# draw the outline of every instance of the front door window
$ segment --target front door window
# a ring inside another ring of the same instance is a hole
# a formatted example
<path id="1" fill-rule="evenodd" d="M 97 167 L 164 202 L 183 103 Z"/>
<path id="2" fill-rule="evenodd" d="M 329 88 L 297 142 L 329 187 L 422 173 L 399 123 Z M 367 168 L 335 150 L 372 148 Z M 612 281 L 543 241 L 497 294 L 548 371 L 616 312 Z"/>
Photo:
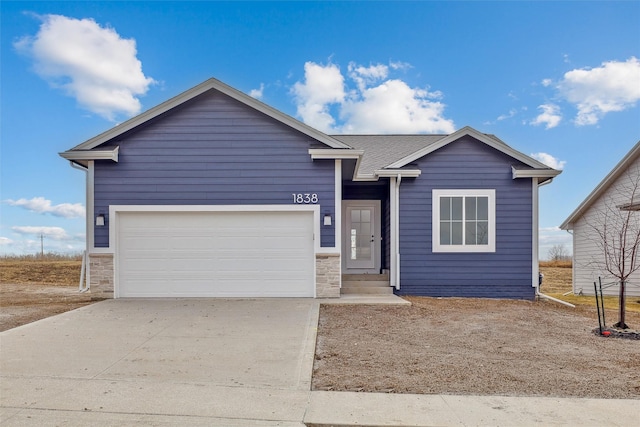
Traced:
<path id="1" fill-rule="evenodd" d="M 379 206 L 375 203 L 353 202 L 346 202 L 345 217 L 345 230 L 344 228 L 346 268 L 362 270 L 364 269 L 373 270 L 378 268 L 379 260 L 379 243 L 380 237 L 379 224 L 376 224 Z"/>

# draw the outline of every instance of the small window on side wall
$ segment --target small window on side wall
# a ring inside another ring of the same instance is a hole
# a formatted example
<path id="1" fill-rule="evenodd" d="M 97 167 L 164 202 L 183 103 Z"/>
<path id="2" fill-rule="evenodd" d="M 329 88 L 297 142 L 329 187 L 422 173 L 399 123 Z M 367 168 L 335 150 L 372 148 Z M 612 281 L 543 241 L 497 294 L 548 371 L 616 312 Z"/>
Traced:
<path id="1" fill-rule="evenodd" d="M 433 223 L 432 252 L 495 252 L 495 190 L 491 189 L 475 190 L 444 190 L 434 189 L 432 193 L 433 199 L 433 213 L 432 217 Z"/>

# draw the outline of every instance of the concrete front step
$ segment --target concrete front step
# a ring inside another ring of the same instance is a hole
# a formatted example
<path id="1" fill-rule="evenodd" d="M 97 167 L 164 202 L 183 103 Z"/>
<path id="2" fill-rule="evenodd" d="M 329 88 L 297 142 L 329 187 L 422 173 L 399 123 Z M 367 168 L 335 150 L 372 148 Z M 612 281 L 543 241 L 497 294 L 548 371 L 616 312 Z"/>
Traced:
<path id="1" fill-rule="evenodd" d="M 355 281 L 351 280 L 347 281 L 343 280 L 342 283 L 342 287 L 354 287 L 352 286 L 359 287 L 389 287 L 389 281 L 377 280 L 379 281 Z"/>
<path id="2" fill-rule="evenodd" d="M 342 282 L 359 281 L 384 281 L 389 282 L 389 274 L 342 274 Z"/>
<path id="3" fill-rule="evenodd" d="M 341 289 L 341 294 L 351 294 L 382 295 L 393 294 L 393 289 L 389 286 L 384 287 L 354 286 L 344 287 L 344 285 Z"/>

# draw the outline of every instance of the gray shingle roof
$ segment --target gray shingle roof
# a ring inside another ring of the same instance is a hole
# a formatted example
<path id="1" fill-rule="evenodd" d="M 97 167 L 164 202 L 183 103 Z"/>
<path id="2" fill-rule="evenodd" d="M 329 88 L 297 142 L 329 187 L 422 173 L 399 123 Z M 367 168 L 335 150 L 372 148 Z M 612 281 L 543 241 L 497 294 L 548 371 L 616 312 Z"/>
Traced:
<path id="1" fill-rule="evenodd" d="M 422 134 L 420 135 L 331 135 L 331 137 L 356 149 L 364 150 L 364 154 L 362 158 L 358 174 L 361 175 L 372 175 L 375 170 L 379 170 L 393 163 L 434 143 L 448 135 L 428 135 Z"/>

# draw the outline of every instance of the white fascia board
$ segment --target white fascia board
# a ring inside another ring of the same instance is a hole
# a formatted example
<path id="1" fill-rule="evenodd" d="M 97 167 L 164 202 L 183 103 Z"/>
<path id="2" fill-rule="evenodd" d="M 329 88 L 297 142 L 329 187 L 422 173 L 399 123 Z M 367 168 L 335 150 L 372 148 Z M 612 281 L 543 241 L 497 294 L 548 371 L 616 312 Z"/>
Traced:
<path id="1" fill-rule="evenodd" d="M 470 136 L 499 151 L 531 167 L 541 169 L 548 168 L 544 164 L 516 150 L 501 142 L 468 126 L 459 130 L 416 152 L 388 166 L 388 168 L 401 168 L 414 161 L 457 140 L 466 135 Z"/>
<path id="2" fill-rule="evenodd" d="M 553 178 L 559 175 L 562 171 L 557 170 L 549 168 L 543 169 L 518 169 L 512 166 L 512 175 L 513 179 L 524 178 Z"/>
<path id="3" fill-rule="evenodd" d="M 397 170 L 383 169 L 381 170 L 377 170 L 374 172 L 376 177 L 396 177 L 401 176 L 405 178 L 415 178 L 421 175 L 421 170 L 417 169 L 407 169 Z"/>
<path id="4" fill-rule="evenodd" d="M 360 160 L 360 159 L 364 153 L 364 150 L 357 150 L 351 149 L 347 150 L 337 149 L 309 149 L 308 151 L 312 158 L 313 159 L 355 159 Z"/>
<path id="5" fill-rule="evenodd" d="M 569 216 L 560 226 L 561 229 L 568 230 L 574 229 L 572 223 L 582 216 L 585 211 L 595 202 L 624 171 L 626 171 L 629 166 L 640 154 L 640 140 L 630 151 L 609 173 L 587 197 Z"/>
<path id="6" fill-rule="evenodd" d="M 83 161 L 85 162 L 91 160 L 110 160 L 118 163 L 119 157 L 119 145 L 112 150 L 97 150 L 93 151 L 87 150 L 82 151 L 78 150 L 71 150 L 59 153 L 60 156 L 68 160 L 81 162 Z"/>
<path id="7" fill-rule="evenodd" d="M 216 90 L 235 99 L 240 102 L 277 120 L 333 148 L 352 148 L 347 145 L 261 102 L 256 99 L 229 86 L 216 79 L 212 78 L 172 98 L 167 101 L 128 120 L 113 128 L 94 137 L 75 147 L 71 150 L 90 150 L 149 121 L 162 114 L 212 89 Z"/>

